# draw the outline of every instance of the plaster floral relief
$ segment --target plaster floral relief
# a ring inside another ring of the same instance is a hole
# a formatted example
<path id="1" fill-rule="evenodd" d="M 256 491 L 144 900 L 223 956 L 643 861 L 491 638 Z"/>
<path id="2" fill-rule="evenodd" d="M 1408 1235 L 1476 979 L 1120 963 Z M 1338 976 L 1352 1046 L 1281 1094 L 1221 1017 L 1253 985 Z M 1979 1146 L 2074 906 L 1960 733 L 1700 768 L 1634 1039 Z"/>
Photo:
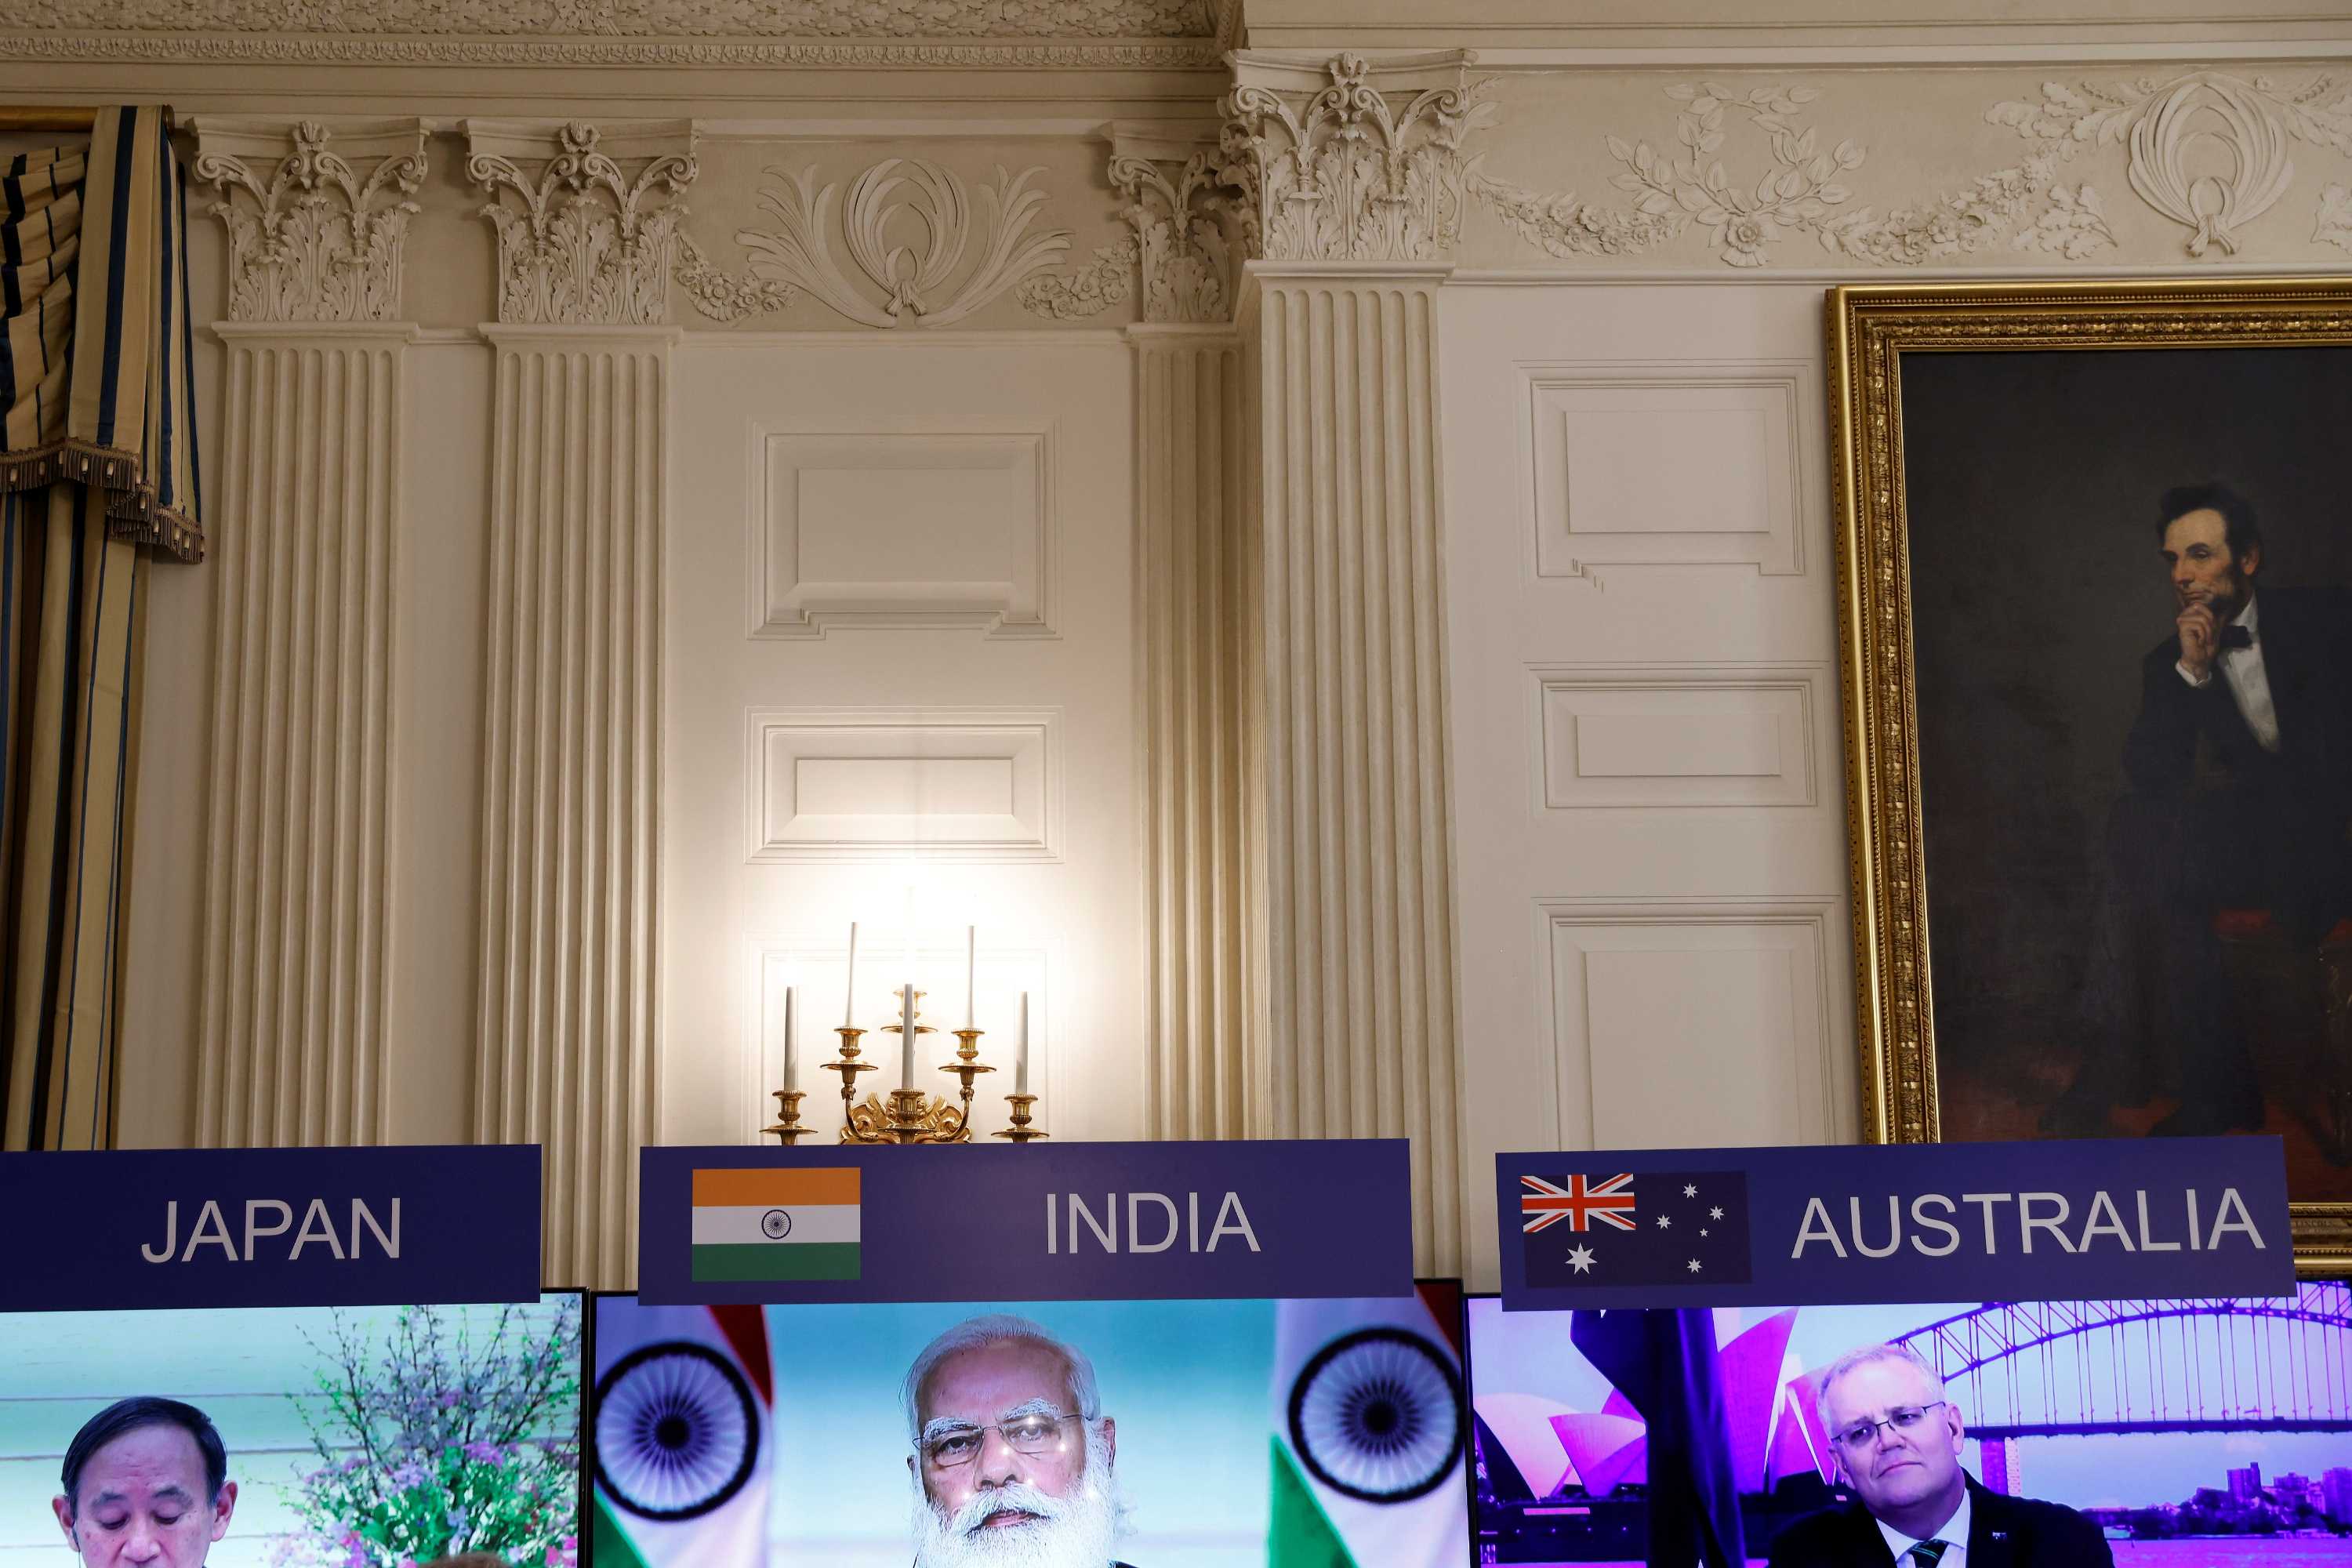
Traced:
<path id="1" fill-rule="evenodd" d="M 711 263 L 691 237 L 682 233 L 677 237 L 677 257 L 672 275 L 700 313 L 715 321 L 728 321 L 788 309 L 799 297 L 800 291 L 790 283 L 727 273 Z"/>
<path id="2" fill-rule="evenodd" d="M 1140 253 L 1135 240 L 1127 239 L 1095 249 L 1092 262 L 1069 273 L 1036 274 L 1022 281 L 1015 296 L 1030 313 L 1056 320 L 1080 320 L 1093 317 L 1132 298 Z"/>
<path id="3" fill-rule="evenodd" d="M 2347 251 L 2352 251 L 2352 192 L 2340 184 L 2331 184 L 2323 193 L 2317 219 L 2312 237 L 2315 241 L 2329 243 Z"/>
<path id="4" fill-rule="evenodd" d="M 2059 261 L 2092 260 L 2117 246 L 2111 199 L 2088 179 L 2100 154 L 2122 153 L 2124 184 L 2147 208 L 2181 227 L 2181 254 L 2190 259 L 2235 254 L 2249 228 L 2286 195 L 2294 181 L 2293 142 L 2352 156 L 2352 92 L 2325 76 L 2291 89 L 2268 79 L 2201 70 L 2114 84 L 2045 82 L 2038 100 L 1997 102 L 1982 119 L 2012 131 L 2028 145 L 2015 163 L 1879 207 L 1861 199 L 1867 148 L 1818 124 L 1822 89 L 1795 83 L 1738 89 L 1713 82 L 1680 83 L 1665 90 L 1680 106 L 1671 143 L 1605 136 L 1617 195 L 1601 199 L 1527 188 L 1492 176 L 1477 156 L 1465 163 L 1466 194 L 1524 241 L 1559 258 L 1637 257 L 1701 230 L 1721 263 L 1746 268 L 1786 259 L 1783 241 L 1808 237 L 1834 256 L 1875 266 L 1913 267 L 1990 252 L 2027 253 Z M 2314 238 L 2352 249 L 2352 216 L 2340 185 L 2323 191 Z"/>
<path id="5" fill-rule="evenodd" d="M 39 31 L 411 37 L 447 36 L 680 38 L 712 37 L 1090 37 L 1120 38 L 1205 37 L 1216 28 L 1205 0 L 730 0 L 715 5 L 699 0 L 389 0 L 362 6 L 344 0 L 13 0 L 9 26 Z"/>
<path id="6" fill-rule="evenodd" d="M 1885 212 L 1857 203 L 1853 177 L 1865 164 L 1868 151 L 1853 137 L 1832 139 L 1808 118 L 1823 92 L 1811 86 L 1773 84 L 1744 90 L 1704 81 L 1669 86 L 1666 96 L 1682 105 L 1670 146 L 1608 135 L 1605 145 L 1620 171 L 1610 183 L 1623 197 L 1605 203 L 1529 190 L 1490 178 L 1474 159 L 1466 175 L 1468 192 L 1524 239 L 1560 258 L 1639 256 L 1696 228 L 1705 230 L 1718 259 L 1736 268 L 1759 268 L 1775 259 L 1774 245 L 1791 237 L 1810 237 L 1828 251 L 1876 265 L 1915 265 L 2001 247 L 2080 258 L 2113 243 L 2095 190 L 2059 183 L 2057 156 L 2036 156 L 1950 191 L 1909 200 Z"/>

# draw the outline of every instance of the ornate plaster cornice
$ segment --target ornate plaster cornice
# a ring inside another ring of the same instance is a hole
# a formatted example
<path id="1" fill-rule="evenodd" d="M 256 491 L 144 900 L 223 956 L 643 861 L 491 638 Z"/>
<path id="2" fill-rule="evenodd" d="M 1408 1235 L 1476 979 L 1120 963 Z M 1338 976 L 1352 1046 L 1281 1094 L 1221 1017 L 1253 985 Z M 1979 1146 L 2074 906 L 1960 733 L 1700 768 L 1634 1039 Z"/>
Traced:
<path id="1" fill-rule="evenodd" d="M 348 37 L 344 37 L 204 36 L 184 33 L 0 32 L 0 60 L 96 62 L 123 60 L 177 64 L 379 65 L 473 67 L 792 68 L 821 68 L 1205 69 L 1220 65 L 1225 50 L 1214 38 L 1079 41 L 897 39 L 696 41 L 670 39 Z"/>
<path id="2" fill-rule="evenodd" d="M 1476 57 L 1466 50 L 1387 58 L 1375 65 L 1350 52 L 1317 66 L 1246 51 L 1234 55 L 1235 85 L 1224 100 L 1223 152 L 1243 184 L 1255 216 L 1255 242 L 1264 259 L 1398 262 L 1446 260 L 1457 245 L 1465 199 L 1464 137 L 1494 115 L 1467 74 Z"/>
<path id="3" fill-rule="evenodd" d="M 194 178 L 219 187 L 222 198 L 211 208 L 228 231 L 230 243 L 229 319 L 240 322 L 384 322 L 401 318 L 402 257 L 409 218 L 420 209 L 413 198 L 425 178 L 430 122 L 414 119 L 343 126 L 339 149 L 330 149 L 331 131 L 320 121 L 279 122 L 215 116 L 197 116 Z M 371 172 L 362 176 L 346 156 L 373 161 Z"/>
<path id="4" fill-rule="evenodd" d="M 95 34 L 169 32 L 201 35 L 488 38 L 553 35 L 584 38 L 744 39 L 905 37 L 1122 38 L 1206 37 L 1215 30 L 1207 0 L 971 0 L 950 5 L 935 0 L 740 0 L 719 6 L 695 0 L 418 0 L 387 7 L 357 6 L 343 0 L 16 0 L 10 20 L 25 31 Z"/>
<path id="5" fill-rule="evenodd" d="M 477 119 L 463 122 L 468 143 L 467 177 L 492 197 L 481 211 L 499 229 L 499 321 L 504 324 L 659 325 L 665 322 L 678 224 L 686 210 L 677 197 L 697 175 L 692 121 L 674 121 L 625 132 L 606 145 L 598 127 L 576 121 L 553 128 Z M 621 166 L 624 159 L 641 164 L 634 178 Z"/>

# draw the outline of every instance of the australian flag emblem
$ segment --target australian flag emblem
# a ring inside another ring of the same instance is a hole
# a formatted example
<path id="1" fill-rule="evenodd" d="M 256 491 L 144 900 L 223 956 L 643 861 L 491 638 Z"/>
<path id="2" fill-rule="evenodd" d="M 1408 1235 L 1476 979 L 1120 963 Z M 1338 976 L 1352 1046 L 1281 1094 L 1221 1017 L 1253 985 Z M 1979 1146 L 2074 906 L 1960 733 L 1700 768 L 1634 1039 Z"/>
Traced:
<path id="1" fill-rule="evenodd" d="M 1746 1172 L 1623 1172 L 1612 1174 L 1521 1175 L 1519 1197 L 1525 1277 L 1530 1287 L 1718 1285 L 1751 1282 Z"/>

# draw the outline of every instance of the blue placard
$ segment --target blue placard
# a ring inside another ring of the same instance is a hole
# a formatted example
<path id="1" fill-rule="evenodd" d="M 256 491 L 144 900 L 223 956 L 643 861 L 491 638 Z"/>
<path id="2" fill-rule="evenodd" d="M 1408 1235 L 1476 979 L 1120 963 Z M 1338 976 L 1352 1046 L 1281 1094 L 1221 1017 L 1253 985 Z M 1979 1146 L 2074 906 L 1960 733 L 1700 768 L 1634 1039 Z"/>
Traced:
<path id="1" fill-rule="evenodd" d="M 716 1147 L 645 1148 L 641 1155 L 640 1299 L 650 1304 L 1378 1297 L 1412 1289 L 1408 1144 L 1402 1140 L 1284 1142 L 1062 1143 L 1021 1147 L 832 1146 L 803 1150 Z"/>
<path id="2" fill-rule="evenodd" d="M 541 1154 L 536 1145 L 0 1153 L 0 1254 L 16 1261 L 0 1274 L 0 1311 L 536 1301 L 540 1296 Z"/>
<path id="3" fill-rule="evenodd" d="M 2282 1141 L 2275 1136 L 1501 1154 L 1496 1164 L 1503 1299 L 1507 1310 L 1838 1304 L 1976 1300 L 2045 1300 L 2291 1294 L 2295 1281 Z"/>

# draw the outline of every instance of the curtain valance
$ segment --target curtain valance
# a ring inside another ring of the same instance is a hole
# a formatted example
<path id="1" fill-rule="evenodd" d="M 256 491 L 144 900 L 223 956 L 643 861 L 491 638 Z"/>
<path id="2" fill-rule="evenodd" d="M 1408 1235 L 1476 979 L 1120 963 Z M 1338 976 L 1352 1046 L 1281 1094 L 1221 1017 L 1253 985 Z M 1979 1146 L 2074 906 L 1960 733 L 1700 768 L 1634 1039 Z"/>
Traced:
<path id="1" fill-rule="evenodd" d="M 184 187 L 162 108 L 128 106 L 99 111 L 88 149 L 53 149 L 16 155 L 0 174 L 0 401 L 5 437 L 0 440 L 0 491 L 29 490 L 66 479 L 103 492 L 110 537 L 159 547 L 187 562 L 203 555 L 193 417 L 193 332 L 188 312 Z"/>

